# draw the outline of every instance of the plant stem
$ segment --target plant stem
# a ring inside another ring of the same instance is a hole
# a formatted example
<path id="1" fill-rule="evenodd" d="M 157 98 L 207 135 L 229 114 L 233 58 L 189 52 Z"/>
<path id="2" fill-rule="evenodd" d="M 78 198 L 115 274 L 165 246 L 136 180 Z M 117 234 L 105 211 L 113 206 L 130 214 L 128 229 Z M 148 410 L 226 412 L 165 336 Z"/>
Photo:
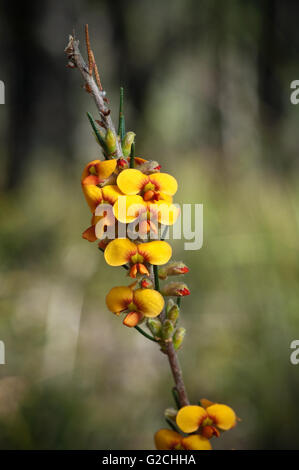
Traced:
<path id="1" fill-rule="evenodd" d="M 169 342 L 165 342 L 166 353 L 167 355 L 177 391 L 180 404 L 181 407 L 189 405 L 189 401 L 186 390 L 183 378 L 182 371 L 178 359 L 177 354 L 174 348 L 172 341 L 167 341 Z M 153 265 L 155 288 L 158 292 L 160 289 L 159 284 L 158 267 L 159 266 Z M 165 319 L 165 313 L 163 310 L 159 317 L 163 323 Z"/>
<path id="2" fill-rule="evenodd" d="M 89 69 L 84 60 L 79 49 L 79 41 L 72 36 L 69 37 L 69 42 L 65 50 L 69 60 L 69 64 L 72 64 L 72 67 L 78 68 L 84 80 L 86 87 L 87 91 L 90 92 L 93 97 L 101 118 L 101 123 L 106 130 L 109 129 L 113 132 L 116 138 L 116 149 L 115 156 L 118 158 L 123 157 L 121 145 L 117 138 L 115 127 L 110 114 L 110 110 L 107 106 L 106 102 L 105 93 L 99 89 L 93 77 L 89 72 Z"/>
<path id="3" fill-rule="evenodd" d="M 146 333 L 143 329 L 138 326 L 133 327 L 145 337 L 150 340 L 154 342 L 158 342 L 158 340 L 157 340 L 153 337 Z"/>

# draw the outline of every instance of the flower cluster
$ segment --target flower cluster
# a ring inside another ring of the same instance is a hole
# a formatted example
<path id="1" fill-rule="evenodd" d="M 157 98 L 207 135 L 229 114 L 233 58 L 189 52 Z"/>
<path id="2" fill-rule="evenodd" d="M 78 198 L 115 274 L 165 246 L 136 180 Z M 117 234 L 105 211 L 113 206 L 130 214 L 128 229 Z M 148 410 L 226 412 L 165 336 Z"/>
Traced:
<path id="1" fill-rule="evenodd" d="M 161 267 L 156 280 L 187 273 L 189 269 L 181 262 L 170 262 L 172 254 L 171 246 L 165 241 L 159 239 L 159 231 L 162 226 L 174 224 L 180 212 L 173 203 L 173 197 L 177 190 L 177 182 L 173 176 L 160 172 L 161 167 L 158 163 L 134 157 L 134 168 L 131 167 L 131 157 L 115 159 L 94 160 L 86 165 L 81 177 L 82 190 L 92 214 L 91 225 L 84 231 L 82 237 L 91 242 L 99 240 L 99 247 L 104 253 L 104 259 L 109 266 L 125 266 L 129 276 L 135 280 L 134 284 L 112 288 L 105 299 L 108 309 L 116 315 L 125 314 L 123 324 L 132 328 L 145 320 L 160 316 L 165 304 L 164 296 L 180 297 L 191 294 L 185 283 L 176 282 L 167 284 L 160 291 L 153 287 L 155 283 L 152 267 Z M 123 141 L 124 155 L 130 154 L 129 149 L 124 146 L 132 145 L 131 133 L 127 133 Z M 114 149 L 113 136 L 108 131 L 105 138 L 106 148 Z M 162 341 L 162 325 L 159 329 L 155 330 L 155 337 Z M 179 330 L 175 332 L 178 338 L 177 343 L 182 342 L 183 333 Z M 149 323 L 148 327 L 152 332 L 153 324 Z"/>
<path id="2" fill-rule="evenodd" d="M 221 431 L 226 431 L 236 426 L 237 418 L 234 411 L 228 405 L 214 403 L 202 398 L 201 403 L 202 406 L 192 405 L 185 406 L 181 408 L 171 416 L 178 430 L 160 429 L 154 436 L 156 448 L 160 450 L 212 450 L 210 439 L 214 436 L 219 437 Z M 185 433 L 184 436 L 181 432 Z"/>

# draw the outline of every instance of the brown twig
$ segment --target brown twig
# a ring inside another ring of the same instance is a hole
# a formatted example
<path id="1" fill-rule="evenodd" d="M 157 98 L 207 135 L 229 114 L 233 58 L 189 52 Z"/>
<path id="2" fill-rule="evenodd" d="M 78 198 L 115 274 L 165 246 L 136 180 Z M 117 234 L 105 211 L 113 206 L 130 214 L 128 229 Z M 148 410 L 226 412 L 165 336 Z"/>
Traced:
<path id="1" fill-rule="evenodd" d="M 114 155 L 118 158 L 124 157 L 123 155 L 120 143 L 118 139 L 114 124 L 110 115 L 110 110 L 106 104 L 105 92 L 103 91 L 98 72 L 95 68 L 95 63 L 92 51 L 91 52 L 88 33 L 88 27 L 86 36 L 87 40 L 87 47 L 89 58 L 89 67 L 85 62 L 79 50 L 79 41 L 72 36 L 69 37 L 69 42 L 65 50 L 69 60 L 68 65 L 73 68 L 78 68 L 84 80 L 86 90 L 92 94 L 101 118 L 100 123 L 106 130 L 111 129 L 116 138 L 116 150 Z M 94 68 L 98 85 L 91 74 Z"/>
<path id="2" fill-rule="evenodd" d="M 172 341 L 166 343 L 166 353 L 168 357 L 169 362 L 175 384 L 175 388 L 177 389 L 180 405 L 182 407 L 190 404 L 187 394 L 183 378 L 182 372 L 174 346 Z"/>

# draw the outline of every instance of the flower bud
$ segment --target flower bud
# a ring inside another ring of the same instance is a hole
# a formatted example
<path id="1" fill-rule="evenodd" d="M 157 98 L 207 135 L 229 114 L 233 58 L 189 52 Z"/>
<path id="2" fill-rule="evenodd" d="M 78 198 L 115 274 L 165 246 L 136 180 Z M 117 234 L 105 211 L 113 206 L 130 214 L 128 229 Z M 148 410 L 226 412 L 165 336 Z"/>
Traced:
<path id="1" fill-rule="evenodd" d="M 160 320 L 156 318 L 149 318 L 147 321 L 147 325 L 151 332 L 155 338 L 159 338 L 161 334 L 161 331 L 162 325 Z"/>
<path id="2" fill-rule="evenodd" d="M 163 324 L 162 327 L 162 337 L 164 341 L 171 341 L 172 336 L 174 331 L 174 326 L 172 322 L 168 319 L 166 319 Z"/>
<path id="3" fill-rule="evenodd" d="M 116 150 L 116 137 L 112 130 L 110 129 L 108 129 L 106 133 L 105 140 L 107 151 L 109 155 L 113 154 Z"/>
<path id="4" fill-rule="evenodd" d="M 167 408 L 166 410 L 165 408 L 164 414 L 165 418 L 174 422 L 176 422 L 176 416 L 178 411 L 176 409 L 172 408 Z"/>
<path id="5" fill-rule="evenodd" d="M 181 327 L 179 328 L 177 328 L 174 334 L 173 339 L 173 343 L 174 347 L 176 350 L 180 348 L 182 344 L 186 333 L 186 329 Z"/>
<path id="6" fill-rule="evenodd" d="M 140 282 L 140 286 L 143 288 L 153 288 L 153 283 L 150 279 L 146 278 L 145 278 Z"/>
<path id="7" fill-rule="evenodd" d="M 168 315 L 168 313 L 175 304 L 174 300 L 170 298 L 167 302 L 166 307 L 166 315 Z"/>
<path id="8" fill-rule="evenodd" d="M 175 303 L 171 308 L 167 314 L 167 318 L 175 325 L 179 317 L 179 308 Z"/>
<path id="9" fill-rule="evenodd" d="M 135 136 L 136 134 L 133 132 L 127 132 L 122 142 L 122 148 L 124 157 L 129 157 L 131 153 L 131 147 L 134 142 Z"/>
<path id="10" fill-rule="evenodd" d="M 166 285 L 165 285 L 161 291 L 162 295 L 167 296 L 176 296 L 180 297 L 188 295 L 190 295 L 190 291 L 185 283 L 176 282 L 172 282 Z"/>
<path id="11" fill-rule="evenodd" d="M 165 280 L 169 276 L 173 276 L 183 274 L 189 272 L 189 268 L 182 262 L 181 261 L 177 262 L 172 262 L 162 268 L 159 269 L 159 278 Z"/>

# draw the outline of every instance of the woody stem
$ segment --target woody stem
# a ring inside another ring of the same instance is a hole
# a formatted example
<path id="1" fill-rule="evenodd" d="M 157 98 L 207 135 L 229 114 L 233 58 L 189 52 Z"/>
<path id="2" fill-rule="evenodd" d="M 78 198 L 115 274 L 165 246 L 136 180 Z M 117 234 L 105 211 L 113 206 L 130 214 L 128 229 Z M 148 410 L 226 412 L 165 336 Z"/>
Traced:
<path id="1" fill-rule="evenodd" d="M 107 106 L 105 98 L 105 93 L 99 89 L 92 75 L 90 75 L 88 67 L 83 58 L 79 49 L 79 41 L 70 35 L 69 42 L 65 50 L 69 60 L 69 63 L 74 67 L 78 68 L 84 80 L 87 89 L 93 97 L 101 118 L 101 123 L 106 130 L 109 129 L 114 133 L 116 140 L 116 147 L 115 156 L 119 158 L 123 156 L 122 149 L 120 143 L 117 138 L 117 134 L 110 114 L 110 110 Z"/>
<path id="2" fill-rule="evenodd" d="M 179 402 L 181 407 L 185 406 L 190 404 L 187 394 L 186 388 L 184 382 L 182 372 L 177 355 L 176 351 L 173 344 L 172 340 L 165 343 L 165 347 L 168 358 L 169 363 L 172 373 L 175 384 L 176 389 L 178 393 Z M 153 269 L 155 289 L 159 291 L 159 284 L 158 267 L 154 264 Z M 161 311 L 160 317 L 162 324 L 166 318 L 165 311 Z"/>

